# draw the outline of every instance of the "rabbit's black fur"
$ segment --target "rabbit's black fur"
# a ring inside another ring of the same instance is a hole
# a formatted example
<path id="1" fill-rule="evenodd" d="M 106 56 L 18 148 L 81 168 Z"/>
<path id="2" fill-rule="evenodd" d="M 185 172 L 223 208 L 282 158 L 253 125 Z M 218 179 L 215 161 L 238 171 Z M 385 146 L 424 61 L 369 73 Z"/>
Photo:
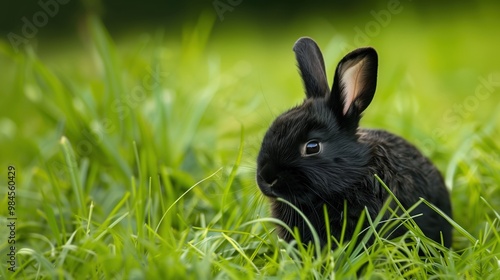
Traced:
<path id="1" fill-rule="evenodd" d="M 343 219 L 347 220 L 346 237 L 351 238 L 362 211 L 367 208 L 372 219 L 378 214 L 388 195 L 373 175 L 377 173 L 404 206 L 408 209 L 423 197 L 451 217 L 451 206 L 448 192 L 441 175 L 434 165 L 413 146 L 402 138 L 381 130 L 359 129 L 358 124 L 362 113 L 370 103 L 375 92 L 378 60 L 375 50 L 371 48 L 358 49 L 345 56 L 337 67 L 332 88 L 328 87 L 322 53 L 311 38 L 300 38 L 295 45 L 294 49 L 305 88 L 306 98 L 302 104 L 284 113 L 273 122 L 264 137 L 257 161 L 257 181 L 262 193 L 271 199 L 273 216 L 280 219 L 292 228 L 297 227 L 304 242 L 312 241 L 312 236 L 302 217 L 288 205 L 276 200 L 278 196 L 290 202 L 301 210 L 312 223 L 323 245 L 327 240 L 323 207 L 327 206 L 331 234 L 338 239 L 341 235 Z M 422 203 L 411 214 L 423 214 L 414 219 L 426 236 L 440 243 L 442 234 L 445 247 L 451 246 L 451 226 L 444 218 Z M 280 227 L 279 235 L 286 240 L 292 240 L 290 233 Z M 391 237 L 402 235 L 406 229 L 402 225 Z M 347 213 L 344 213 L 344 202 L 347 202 Z"/>

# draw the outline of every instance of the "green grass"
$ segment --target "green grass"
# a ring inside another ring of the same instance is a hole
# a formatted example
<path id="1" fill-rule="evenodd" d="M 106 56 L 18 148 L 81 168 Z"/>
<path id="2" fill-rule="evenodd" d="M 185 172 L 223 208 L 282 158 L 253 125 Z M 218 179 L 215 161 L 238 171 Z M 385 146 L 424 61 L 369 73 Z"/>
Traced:
<path id="1" fill-rule="evenodd" d="M 85 42 L 64 54 L 26 50 L 16 54 L 5 41 L 0 41 L 0 62 L 8 72 L 0 80 L 4 85 L 4 110 L 0 118 L 2 154 L 3 185 L 8 164 L 17 168 L 17 271 L 11 274 L 2 259 L 1 277 L 24 279 L 208 279 L 288 279 L 355 278 L 361 268 L 366 278 L 499 279 L 500 203 L 499 85 L 495 85 L 488 96 L 464 114 L 448 110 L 471 101 L 482 77 L 500 80 L 497 56 L 484 61 L 485 53 L 496 50 L 500 38 L 488 38 L 490 44 L 474 45 L 487 36 L 480 32 L 459 40 L 440 21 L 424 35 L 418 32 L 417 19 L 409 16 L 404 20 L 410 30 L 401 30 L 400 24 L 392 24 L 370 42 L 380 53 L 379 85 L 377 93 L 363 120 L 363 126 L 382 127 L 402 135 L 419 146 L 438 166 L 445 176 L 452 193 L 454 238 L 452 251 L 424 238 L 410 222 L 409 243 L 381 238 L 391 226 L 367 233 L 375 239 L 372 246 L 339 240 L 339 249 L 332 251 L 279 240 L 274 231 L 277 221 L 269 217 L 268 205 L 254 182 L 255 160 L 263 133 L 272 119 L 282 111 L 300 102 L 303 94 L 291 47 L 297 37 L 306 34 L 314 36 L 324 51 L 329 75 L 343 54 L 342 43 L 351 44 L 352 31 L 347 28 L 333 32 L 331 25 L 318 21 L 304 27 L 298 24 L 286 32 L 269 31 L 269 35 L 260 35 L 246 24 L 218 29 L 215 15 L 206 12 L 197 23 L 186 24 L 180 40 L 166 35 L 163 31 L 128 35 L 114 43 L 98 19 L 90 18 L 85 24 Z M 1 187 L 1 256 L 6 257 L 7 188 Z M 474 26 L 489 26 L 491 19 L 478 17 Z M 455 20 L 456 29 L 471 29 L 469 22 Z M 470 46 L 479 48 L 482 52 L 468 53 Z M 400 34 L 397 40 L 389 34 Z M 380 223 L 379 217 L 369 223 Z"/>

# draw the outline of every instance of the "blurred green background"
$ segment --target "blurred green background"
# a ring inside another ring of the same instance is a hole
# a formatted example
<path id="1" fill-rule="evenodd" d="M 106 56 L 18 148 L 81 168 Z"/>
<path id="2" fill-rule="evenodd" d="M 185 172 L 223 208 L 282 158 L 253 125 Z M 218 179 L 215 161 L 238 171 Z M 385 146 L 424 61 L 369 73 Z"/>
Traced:
<path id="1" fill-rule="evenodd" d="M 21 245 L 41 251 L 48 250 L 29 235 L 35 232 L 60 245 L 86 216 L 91 202 L 95 205 L 94 223 L 106 225 L 120 213 L 140 212 L 136 221 L 120 225 L 141 237 L 142 206 L 146 205 L 153 217 L 148 224 L 160 227 L 159 234 L 174 244 L 203 234 L 187 230 L 192 226 L 212 226 L 226 230 L 258 216 L 269 216 L 267 205 L 254 182 L 255 160 L 263 134 L 272 120 L 283 111 L 301 102 L 304 94 L 291 47 L 301 35 L 314 38 L 323 51 L 330 83 L 338 61 L 349 51 L 365 45 L 373 46 L 379 52 L 379 74 L 377 92 L 362 121 L 362 126 L 383 128 L 405 137 L 432 159 L 443 173 L 452 192 L 455 220 L 472 233 L 479 234 L 490 211 L 479 199 L 483 195 L 496 210 L 500 208 L 499 179 L 500 61 L 500 1 L 333 1 L 329 3 L 297 1 L 111 1 L 43 0 L 28 3 L 4 1 L 0 4 L 0 92 L 2 108 L 0 112 L 0 168 L 15 165 L 18 169 L 18 216 L 26 222 L 18 228 Z M 190 186 L 220 169 L 215 181 L 187 196 L 184 202 L 174 203 Z M 60 142 L 62 136 L 67 137 L 74 151 L 78 174 L 74 179 Z M 157 189 L 148 205 L 139 189 Z M 466 247 L 464 237 L 455 237 L 455 248 Z M 118 203 L 128 193 L 132 194 L 126 206 Z M 46 212 L 53 207 L 54 219 Z M 163 224 L 159 221 L 163 213 L 167 218 Z M 169 205 L 176 206 L 167 216 Z"/>

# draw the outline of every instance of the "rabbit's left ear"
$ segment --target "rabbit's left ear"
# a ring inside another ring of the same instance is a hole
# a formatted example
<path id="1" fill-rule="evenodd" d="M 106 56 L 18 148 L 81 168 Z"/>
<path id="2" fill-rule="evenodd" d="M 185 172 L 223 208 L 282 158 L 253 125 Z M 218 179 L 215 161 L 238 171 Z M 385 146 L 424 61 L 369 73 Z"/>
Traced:
<path id="1" fill-rule="evenodd" d="M 324 60 L 321 52 L 315 41 L 307 37 L 302 37 L 297 41 L 293 47 L 305 88 L 307 98 L 320 97 L 324 97 L 328 95 L 330 91 L 327 80 L 326 75 Z"/>
<path id="2" fill-rule="evenodd" d="M 337 67 L 335 75 L 329 102 L 337 118 L 357 125 L 361 113 L 365 110 L 372 100 L 375 93 L 377 77 L 378 57 L 376 51 L 372 48 L 359 48 L 348 54 L 340 61 Z"/>

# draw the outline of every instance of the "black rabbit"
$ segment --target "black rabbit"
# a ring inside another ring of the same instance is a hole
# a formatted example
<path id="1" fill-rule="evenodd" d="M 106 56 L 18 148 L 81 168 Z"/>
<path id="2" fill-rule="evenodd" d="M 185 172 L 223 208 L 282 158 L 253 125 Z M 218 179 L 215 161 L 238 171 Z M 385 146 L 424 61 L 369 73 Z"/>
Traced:
<path id="1" fill-rule="evenodd" d="M 271 199 L 273 216 L 281 220 L 292 228 L 297 227 L 304 243 L 312 240 L 311 232 L 300 215 L 288 205 L 275 199 L 279 197 L 292 203 L 306 215 L 317 232 L 323 245 L 327 239 L 323 206 L 326 205 L 330 224 L 331 234 L 338 239 L 341 235 L 343 219 L 347 220 L 346 237 L 351 239 L 358 219 L 365 207 L 372 218 L 378 214 L 388 195 L 373 174 L 378 174 L 406 209 L 410 208 L 422 197 L 451 217 L 451 205 L 449 195 L 442 176 L 435 166 L 412 145 L 405 140 L 386 131 L 357 128 L 362 113 L 370 103 L 375 93 L 378 59 L 376 51 L 372 48 L 359 48 L 348 54 L 340 61 L 336 69 L 332 89 L 328 87 L 323 57 L 317 44 L 311 38 L 300 38 L 294 45 L 294 50 L 305 88 L 306 98 L 302 104 L 280 115 L 271 125 L 264 137 L 257 161 L 257 183 L 263 194 Z M 425 235 L 439 243 L 443 242 L 446 247 L 451 247 L 451 224 L 422 202 L 411 214 L 423 214 L 414 219 Z M 278 235 L 289 242 L 293 236 L 281 227 Z M 399 236 L 405 233 L 406 228 L 402 226 L 389 237 Z M 347 204 L 347 213 L 344 213 L 344 200 Z"/>

